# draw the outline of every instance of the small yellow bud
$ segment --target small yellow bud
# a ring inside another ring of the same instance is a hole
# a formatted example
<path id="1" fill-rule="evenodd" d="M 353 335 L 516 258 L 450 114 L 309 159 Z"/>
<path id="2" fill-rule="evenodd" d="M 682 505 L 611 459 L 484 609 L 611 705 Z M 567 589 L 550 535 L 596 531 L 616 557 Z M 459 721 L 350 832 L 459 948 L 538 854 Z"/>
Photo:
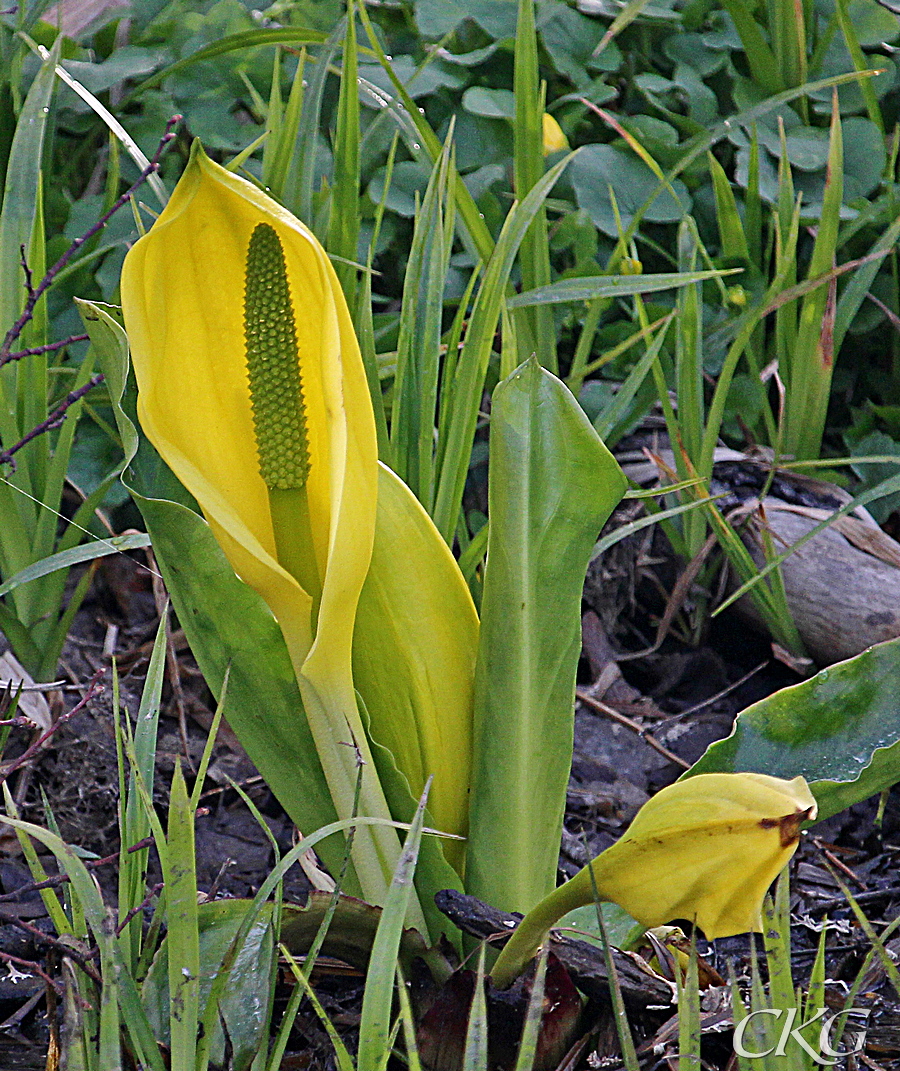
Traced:
<path id="1" fill-rule="evenodd" d="M 558 151 L 563 151 L 569 149 L 569 143 L 559 124 L 553 116 L 545 112 L 542 121 L 543 152 L 546 156 Z"/>

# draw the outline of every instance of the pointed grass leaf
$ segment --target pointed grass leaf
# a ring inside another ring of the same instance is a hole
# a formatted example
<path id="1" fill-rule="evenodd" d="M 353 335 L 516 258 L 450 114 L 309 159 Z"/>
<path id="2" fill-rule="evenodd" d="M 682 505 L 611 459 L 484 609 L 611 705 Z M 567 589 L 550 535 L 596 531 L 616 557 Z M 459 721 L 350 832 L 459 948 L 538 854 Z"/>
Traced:
<path id="1" fill-rule="evenodd" d="M 352 307 L 355 303 L 356 270 L 352 262 L 356 261 L 359 230 L 360 130 L 356 25 L 353 0 L 349 0 L 347 12 L 334 149 L 334 165 L 330 212 L 328 250 L 335 258 L 335 269 L 347 301 Z"/>
<path id="2" fill-rule="evenodd" d="M 568 146 L 556 121 L 545 113 L 546 86 L 539 85 L 538 42 L 535 20 L 535 6 L 532 0 L 519 0 L 518 6 L 514 61 L 514 190 L 520 201 L 540 179 L 544 169 L 545 131 L 549 124 L 551 139 L 556 148 L 566 150 Z M 522 240 L 519 255 L 522 289 L 527 290 L 550 284 L 551 278 L 549 240 L 546 209 L 542 204 Z M 525 344 L 524 353 L 520 342 L 520 361 L 535 352 L 541 364 L 553 373 L 557 372 L 556 334 L 552 310 L 536 307 L 518 315 Z"/>
<path id="3" fill-rule="evenodd" d="M 709 270 L 639 275 L 628 275 L 620 274 L 569 278 L 515 295 L 506 302 L 507 308 L 514 309 L 540 304 L 582 301 L 650 293 L 679 288 L 695 283 L 741 273 L 741 268 Z"/>
<path id="4" fill-rule="evenodd" d="M 196 63 L 232 52 L 261 46 L 267 44 L 278 44 L 298 46 L 324 43 L 327 35 L 320 31 L 298 27 L 262 28 L 231 34 L 202 48 L 158 71 L 133 89 L 122 103 L 126 103 L 161 84 L 173 75 Z"/>
<path id="5" fill-rule="evenodd" d="M 133 550 L 144 549 L 150 546 L 150 539 L 145 533 L 132 532 L 106 539 L 97 539 L 87 544 L 56 553 L 26 568 L 0 585 L 0 595 L 4 595 L 21 585 L 60 570 L 67 569 L 73 565 L 91 561 L 104 557 Z"/>

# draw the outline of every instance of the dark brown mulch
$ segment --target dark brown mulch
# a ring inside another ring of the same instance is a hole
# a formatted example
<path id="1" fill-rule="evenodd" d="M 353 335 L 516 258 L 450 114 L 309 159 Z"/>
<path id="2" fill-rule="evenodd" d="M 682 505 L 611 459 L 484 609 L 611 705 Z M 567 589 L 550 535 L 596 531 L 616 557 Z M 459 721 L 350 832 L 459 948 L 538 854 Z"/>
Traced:
<path id="1" fill-rule="evenodd" d="M 620 623 L 601 612 L 585 619 L 585 653 L 580 678 L 572 771 L 560 866 L 569 875 L 620 835 L 643 802 L 730 730 L 735 714 L 749 703 L 798 678 L 772 658 L 767 643 L 734 618 L 718 621 L 708 643 L 693 650 L 668 638 L 657 651 L 640 658 L 622 659 L 617 650 L 650 646 L 643 635 L 621 635 Z M 63 670 L 78 688 L 102 669 L 104 690 L 54 736 L 42 753 L 13 776 L 11 787 L 25 818 L 46 824 L 43 791 L 63 838 L 102 859 L 113 857 L 93 870 L 109 902 L 115 901 L 118 787 L 109 669 L 111 650 L 116 654 L 124 705 L 134 715 L 158 621 L 158 599 L 141 564 L 122 558 L 107 567 L 80 614 L 63 659 Z M 894 792 L 878 822 L 873 800 L 819 825 L 798 854 L 793 883 L 793 967 L 797 982 L 807 978 L 824 920 L 829 920 L 827 974 L 836 994 L 852 982 L 870 947 L 827 867 L 838 867 L 878 928 L 900 911 L 900 797 Z M 293 828 L 226 726 L 216 744 L 196 828 L 199 887 L 211 896 L 249 896 L 256 890 L 275 862 L 267 839 L 227 779 L 244 784 L 283 851 L 290 847 Z M 160 727 L 154 800 L 164 814 L 172 767 L 179 761 L 190 781 L 205 740 L 214 705 L 174 621 L 173 648 Z M 53 978 L 59 978 L 58 950 L 39 936 L 50 927 L 14 838 L 4 835 L 0 860 L 0 952 L 39 964 Z M 0 984 L 0 1068 L 44 1068 L 49 1037 L 47 983 L 27 969 L 6 966 Z M 900 1066 L 900 1010 L 877 958 L 870 966 L 864 991 L 878 1010 L 869 1023 L 868 1066 Z M 657 984 L 648 979 L 644 1002 L 629 1000 L 630 1017 L 647 1068 L 673 1057 L 678 1040 Z M 352 1044 L 362 985 L 360 972 L 325 964 L 315 979 L 327 1009 Z M 329 1043 L 311 1008 L 303 1004 L 285 1067 L 318 1069 L 334 1066 Z M 727 1017 L 710 995 L 703 1055 L 713 1067 L 725 1067 L 730 1053 Z M 731 969 L 746 977 L 751 953 L 746 938 L 700 946 L 710 966 L 726 977 Z M 584 1050 L 611 1057 L 617 1051 L 609 1019 L 598 1012 L 601 1031 Z M 303 902 L 309 884 L 298 867 L 287 882 L 287 897 Z M 632 588 L 624 601 L 644 614 L 639 590 Z M 67 709 L 80 697 L 76 687 L 62 698 Z M 26 743 L 14 737 L 6 757 Z M 593 1003 L 602 1006 L 599 987 Z"/>

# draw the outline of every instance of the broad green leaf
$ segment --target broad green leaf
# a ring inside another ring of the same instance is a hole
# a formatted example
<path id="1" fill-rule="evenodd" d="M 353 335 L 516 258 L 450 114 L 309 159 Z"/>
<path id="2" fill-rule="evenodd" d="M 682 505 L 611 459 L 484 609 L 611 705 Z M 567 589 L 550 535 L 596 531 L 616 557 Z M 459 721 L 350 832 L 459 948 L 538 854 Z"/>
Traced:
<path id="1" fill-rule="evenodd" d="M 269 960 L 273 949 L 271 904 L 266 906 L 252 926 L 236 955 L 220 1005 L 215 1033 L 210 1048 L 210 1057 L 218 1066 L 225 1063 L 225 1028 L 232 1047 L 232 1066 L 238 1071 L 246 1068 L 268 1032 L 266 1017 Z M 201 1013 L 207 1002 L 214 978 L 231 946 L 250 904 L 248 900 L 224 900 L 201 904 L 198 909 L 200 981 L 199 994 Z M 157 1040 L 166 1047 L 170 1044 L 169 985 L 168 971 L 171 936 L 166 936 L 141 988 L 142 1001 Z M 181 962 L 181 948 L 178 944 L 177 963 Z"/>
<path id="2" fill-rule="evenodd" d="M 507 89 L 494 89 L 477 86 L 472 86 L 465 91 L 462 96 L 462 105 L 465 110 L 473 114 L 488 118 L 502 118 L 511 120 L 515 117 L 516 109 L 516 98 L 514 93 Z"/>
<path id="3" fill-rule="evenodd" d="M 875 124 L 863 117 L 852 116 L 843 120 L 843 201 L 847 204 L 872 194 L 880 184 L 884 171 L 887 157 L 884 137 Z"/>
<path id="4" fill-rule="evenodd" d="M 566 787 L 571 762 L 575 673 L 580 649 L 580 598 L 586 564 L 600 529 L 626 489 L 626 479 L 568 390 L 533 360 L 523 365 L 494 391 L 491 422 L 490 529 L 482 608 L 482 626 L 476 679 L 474 768 L 466 888 L 474 895 L 503 909 L 528 910 L 554 887 Z"/>
<path id="5" fill-rule="evenodd" d="M 429 182 L 429 174 L 427 169 L 417 161 L 401 161 L 392 168 L 389 185 L 387 185 L 387 169 L 383 167 L 377 170 L 370 181 L 367 192 L 371 200 L 377 204 L 384 200 L 386 207 L 399 215 L 409 218 L 416 216 L 418 205 Z"/>
<path id="6" fill-rule="evenodd" d="M 809 680 L 780 691 L 750 706 L 739 715 L 730 736 L 713 744 L 684 777 L 698 773 L 744 771 L 764 773 L 785 778 L 805 776 L 819 805 L 820 821 L 900 781 L 900 719 L 897 682 L 900 678 L 900 639 L 876 645 L 856 657 L 825 669 Z"/>
<path id="7" fill-rule="evenodd" d="M 332 916 L 331 923 L 321 948 L 321 954 L 338 958 L 363 972 L 367 971 L 375 935 L 383 909 L 354 898 L 341 895 Z M 303 907 L 292 904 L 282 904 L 282 920 L 280 940 L 295 956 L 306 955 L 314 943 L 323 920 L 330 909 L 331 893 L 312 891 Z M 449 974 L 451 968 L 440 951 L 429 948 L 423 936 L 414 929 L 403 929 L 396 960 L 406 974 L 410 971 L 414 959 L 419 958 L 428 963 L 434 977 L 438 979 Z"/>
<path id="8" fill-rule="evenodd" d="M 417 0 L 415 7 L 416 20 L 420 31 L 426 37 L 442 36 L 457 27 L 463 20 L 472 19 L 493 39 L 510 38 L 514 36 L 516 27 L 514 5 L 508 0 L 437 0 Z"/>

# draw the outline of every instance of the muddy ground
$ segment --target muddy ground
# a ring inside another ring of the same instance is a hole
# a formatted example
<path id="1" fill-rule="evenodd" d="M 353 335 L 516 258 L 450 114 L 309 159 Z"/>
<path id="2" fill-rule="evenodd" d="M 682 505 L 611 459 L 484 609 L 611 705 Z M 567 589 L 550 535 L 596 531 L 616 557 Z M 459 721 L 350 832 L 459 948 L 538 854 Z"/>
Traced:
<path id="1" fill-rule="evenodd" d="M 735 714 L 751 702 L 799 678 L 772 656 L 768 642 L 735 616 L 719 618 L 701 646 L 689 647 L 670 634 L 656 651 L 633 658 L 651 646 L 654 591 L 632 578 L 615 596 L 627 614 L 610 611 L 608 574 L 603 585 L 587 584 L 573 763 L 560 865 L 568 875 L 619 836 L 644 801 L 698 758 L 710 742 L 729 733 Z M 116 751 L 113 733 L 110 664 L 115 655 L 124 702 L 134 714 L 157 625 L 160 594 L 140 557 L 115 559 L 102 567 L 65 650 L 60 672 L 67 686 L 49 697 L 56 717 L 78 702 L 97 673 L 101 691 L 8 780 L 24 818 L 46 824 L 44 794 L 63 837 L 104 861 L 93 869 L 107 900 L 114 903 L 118 844 Z M 835 1000 L 857 976 L 870 946 L 827 866 L 838 866 L 878 931 L 900 912 L 900 795 L 895 789 L 878 816 L 877 801 L 868 801 L 816 827 L 793 862 L 793 969 L 798 980 L 809 973 L 823 922 L 829 920 L 827 974 Z M 51 942 L 49 922 L 13 835 L 4 833 L 0 847 L 0 973 L 0 1069 L 44 1068 L 60 994 L 60 950 Z M 283 852 L 292 845 L 293 827 L 226 726 L 216 744 L 197 822 L 197 862 L 200 889 L 214 898 L 252 896 L 274 863 L 270 844 L 227 779 L 241 783 L 262 813 Z M 180 762 L 190 782 L 212 717 L 213 702 L 173 616 L 170 656 L 159 737 L 155 799 L 162 814 L 173 763 Z M 872 1009 L 865 1051 L 852 1059 L 857 1067 L 900 1066 L 900 1004 L 877 957 L 870 967 L 858 1002 Z M 328 963 L 315 973 L 324 1002 L 351 1045 L 359 1013 L 361 973 Z M 645 1066 L 670 1065 L 678 1048 L 669 1010 L 642 1008 L 638 999 L 629 1012 Z M 310 1009 L 302 1008 L 284 1068 L 334 1067 L 330 1046 Z M 614 1067 L 618 1046 L 599 1003 L 586 1026 L 581 1062 Z M 704 1058 L 710 1067 L 731 1067 L 728 1020 L 711 996 L 705 1019 Z M 707 964 L 724 977 L 747 975 L 750 953 L 746 938 L 700 945 Z M 298 867 L 286 884 L 287 898 L 303 903 L 309 886 Z M 3 759 L 13 760 L 32 740 L 16 729 Z"/>

